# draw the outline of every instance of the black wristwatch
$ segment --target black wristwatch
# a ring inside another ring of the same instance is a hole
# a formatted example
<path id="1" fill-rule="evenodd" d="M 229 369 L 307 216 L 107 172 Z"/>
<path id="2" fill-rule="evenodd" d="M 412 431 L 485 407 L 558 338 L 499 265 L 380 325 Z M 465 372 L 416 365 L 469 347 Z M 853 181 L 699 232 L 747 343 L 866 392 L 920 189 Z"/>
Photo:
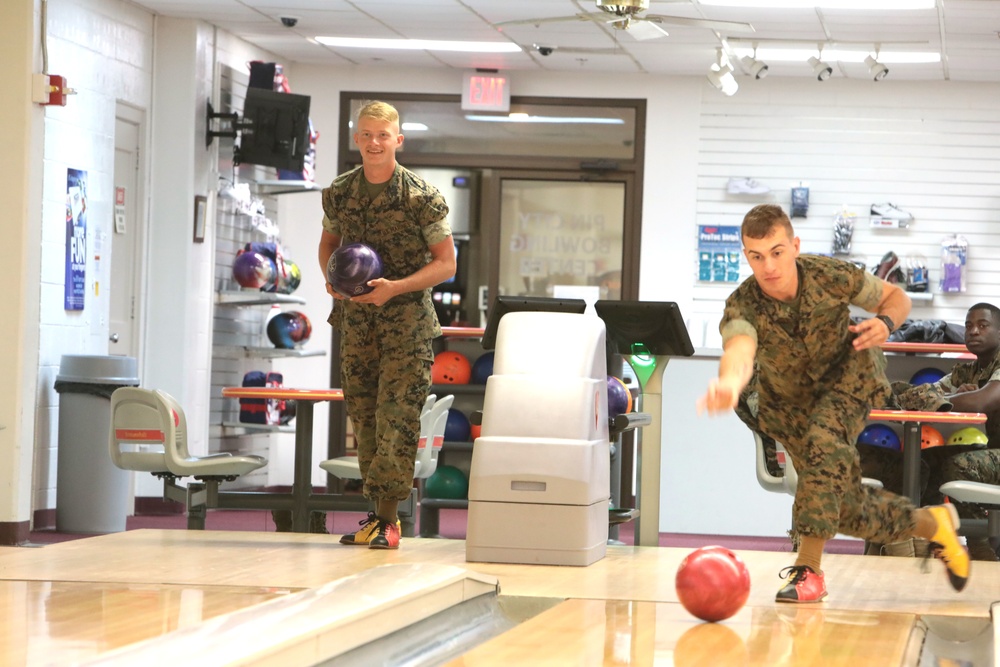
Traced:
<path id="1" fill-rule="evenodd" d="M 892 319 L 886 315 L 880 314 L 875 316 L 875 319 L 881 320 L 888 328 L 890 334 L 894 331 L 895 325 Z"/>

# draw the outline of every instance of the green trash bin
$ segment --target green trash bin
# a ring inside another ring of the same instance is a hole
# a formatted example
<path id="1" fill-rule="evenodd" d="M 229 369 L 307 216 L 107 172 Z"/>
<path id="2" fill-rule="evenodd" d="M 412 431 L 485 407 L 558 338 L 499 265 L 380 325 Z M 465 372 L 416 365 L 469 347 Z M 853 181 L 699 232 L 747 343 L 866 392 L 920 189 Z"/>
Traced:
<path id="1" fill-rule="evenodd" d="M 129 497 L 129 473 L 114 466 L 109 454 L 109 440 L 111 424 L 110 398 L 115 388 L 139 385 L 136 358 L 120 356 L 63 355 L 54 388 L 60 396 L 59 411 L 56 502 L 56 529 L 61 532 L 84 533 L 109 533 L 125 531 Z"/>

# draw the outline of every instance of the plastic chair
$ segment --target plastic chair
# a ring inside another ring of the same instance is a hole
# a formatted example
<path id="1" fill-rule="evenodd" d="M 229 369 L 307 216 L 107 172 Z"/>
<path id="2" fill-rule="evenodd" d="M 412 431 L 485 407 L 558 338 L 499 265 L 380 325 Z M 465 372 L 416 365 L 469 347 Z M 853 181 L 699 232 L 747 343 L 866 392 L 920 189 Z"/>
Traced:
<path id="1" fill-rule="evenodd" d="M 986 534 L 996 547 L 1000 540 L 1000 486 L 987 483 L 964 480 L 955 480 L 943 484 L 938 488 L 942 494 L 955 501 L 975 505 L 987 510 Z M 972 520 L 962 519 L 961 526 L 959 533 L 965 535 L 975 532 L 973 528 L 976 522 Z"/>
<path id="2" fill-rule="evenodd" d="M 164 497 L 184 503 L 187 511 L 189 529 L 204 530 L 206 509 L 217 506 L 218 487 L 221 482 L 234 480 L 267 464 L 267 458 L 255 455 L 236 455 L 229 453 L 218 453 L 200 457 L 191 455 L 188 450 L 186 420 L 183 410 L 174 398 L 165 392 L 131 387 L 123 387 L 114 391 L 111 397 L 111 431 L 109 435 L 110 456 L 114 465 L 124 470 L 149 472 L 164 481 Z M 199 482 L 191 482 L 186 487 L 176 484 L 178 478 L 192 476 Z"/>
<path id="3" fill-rule="evenodd" d="M 433 394 L 428 396 L 422 409 L 420 419 L 421 429 L 414 472 L 414 479 L 428 478 L 436 469 L 438 457 L 443 445 L 445 428 L 448 411 L 454 400 L 453 394 L 443 397 L 439 402 Z M 319 465 L 323 470 L 341 479 L 361 479 L 360 467 L 356 456 L 343 456 L 322 461 Z"/>
<path id="4" fill-rule="evenodd" d="M 783 471 L 781 475 L 774 475 L 767 469 L 765 443 L 759 434 L 754 432 L 756 451 L 756 471 L 758 482 L 765 490 L 774 492 L 783 493 L 794 496 L 796 491 L 798 476 L 791 459 L 781 443 L 772 440 L 776 449 L 777 460 Z M 862 478 L 862 485 L 878 488 L 883 487 L 882 481 L 871 478 Z"/>

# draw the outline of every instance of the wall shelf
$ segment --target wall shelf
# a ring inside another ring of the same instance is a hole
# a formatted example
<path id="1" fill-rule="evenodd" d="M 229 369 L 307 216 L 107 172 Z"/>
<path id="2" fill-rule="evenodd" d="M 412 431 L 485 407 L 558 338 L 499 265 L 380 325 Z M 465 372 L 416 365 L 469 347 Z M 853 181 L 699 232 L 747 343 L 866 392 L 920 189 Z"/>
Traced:
<path id="1" fill-rule="evenodd" d="M 325 356 L 326 350 L 310 350 L 298 348 L 288 349 L 283 348 L 261 347 L 234 345 L 216 345 L 215 350 L 227 350 L 233 352 L 225 356 L 231 357 L 235 355 L 241 355 L 246 358 L 263 359 L 294 358 L 316 357 Z"/>
<path id="2" fill-rule="evenodd" d="M 306 304 L 306 299 L 287 294 L 249 290 L 241 290 L 239 291 L 226 291 L 217 293 L 217 303 L 221 305 L 244 306 L 265 305 L 286 303 L 293 304 Z"/>
<path id="3" fill-rule="evenodd" d="M 316 191 L 320 191 L 324 188 L 311 181 L 299 180 L 264 180 L 251 183 L 251 185 L 259 195 L 276 195 Z"/>
<path id="4" fill-rule="evenodd" d="M 247 357 L 263 359 L 317 357 L 326 355 L 325 350 L 314 350 L 277 348 L 255 347 L 243 346 L 239 348 L 242 349 Z"/>

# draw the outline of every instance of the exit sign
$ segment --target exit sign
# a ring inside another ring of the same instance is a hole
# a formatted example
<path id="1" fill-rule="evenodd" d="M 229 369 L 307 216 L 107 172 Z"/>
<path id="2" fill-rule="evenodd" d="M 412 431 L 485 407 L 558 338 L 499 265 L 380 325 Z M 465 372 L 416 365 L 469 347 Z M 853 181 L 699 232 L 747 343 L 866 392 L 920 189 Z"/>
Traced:
<path id="1" fill-rule="evenodd" d="M 507 77 L 496 73 L 472 72 L 466 72 L 464 78 L 461 109 L 468 111 L 491 111 L 510 112 L 510 82 Z"/>

